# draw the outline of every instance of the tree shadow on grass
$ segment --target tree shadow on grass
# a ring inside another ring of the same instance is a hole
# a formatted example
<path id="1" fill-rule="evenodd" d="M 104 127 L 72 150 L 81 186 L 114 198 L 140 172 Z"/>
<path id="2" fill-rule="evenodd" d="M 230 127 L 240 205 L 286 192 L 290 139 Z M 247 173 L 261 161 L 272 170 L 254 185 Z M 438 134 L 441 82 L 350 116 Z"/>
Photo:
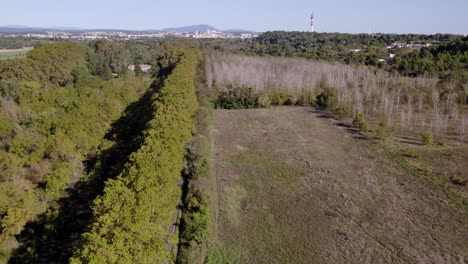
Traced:
<path id="1" fill-rule="evenodd" d="M 116 177 L 121 173 L 131 154 L 139 149 L 144 139 L 143 132 L 149 122 L 153 117 L 154 110 L 151 101 L 152 95 L 162 86 L 160 82 L 154 82 L 151 87 L 138 101 L 131 104 L 126 108 L 122 117 L 112 124 L 111 128 L 105 136 L 105 139 L 115 142 L 110 148 L 103 150 L 97 155 L 89 155 L 85 162 L 86 168 L 86 173 L 89 177 L 78 182 L 72 187 L 66 190 L 66 196 L 55 203 L 48 212 L 40 215 L 36 221 L 29 223 L 17 238 L 21 246 L 14 251 L 9 263 L 51 263 L 68 263 L 73 253 L 79 246 L 81 234 L 85 232 L 93 217 L 91 206 L 94 199 L 103 192 L 105 181 Z"/>
<path id="2" fill-rule="evenodd" d="M 411 145 L 419 146 L 423 146 L 423 144 L 420 139 L 414 137 L 404 136 L 399 136 L 397 135 L 393 137 L 399 142 Z"/>
<path id="3" fill-rule="evenodd" d="M 352 135 L 354 139 L 363 140 L 371 140 L 372 138 L 366 135 L 365 135 L 355 128 L 350 124 L 340 121 L 332 114 L 323 110 L 317 109 L 315 108 L 309 111 L 314 114 L 319 118 L 320 118 L 332 121 L 336 126 L 344 129 L 348 134 Z"/>

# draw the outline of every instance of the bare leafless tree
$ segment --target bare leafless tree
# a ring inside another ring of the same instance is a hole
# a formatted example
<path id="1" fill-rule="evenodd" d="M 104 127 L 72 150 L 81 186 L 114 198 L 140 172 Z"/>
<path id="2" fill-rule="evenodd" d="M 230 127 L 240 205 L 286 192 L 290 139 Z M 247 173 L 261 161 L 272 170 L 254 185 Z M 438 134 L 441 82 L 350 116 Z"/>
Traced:
<path id="1" fill-rule="evenodd" d="M 345 65 L 320 61 L 314 61 L 301 58 L 271 57 L 263 57 L 213 53 L 207 56 L 207 82 L 222 85 L 236 83 L 252 87 L 259 92 L 285 91 L 290 94 L 298 95 L 305 92 L 318 94 L 325 89 L 332 89 L 339 105 L 349 110 L 351 115 L 362 113 L 368 118 L 384 118 L 389 126 L 397 126 L 403 129 L 410 128 L 427 129 L 427 124 L 431 124 L 431 128 L 437 133 L 448 132 L 451 127 L 460 133 L 466 133 L 461 129 L 456 129 L 466 118 L 467 113 L 457 103 L 460 96 L 451 89 L 443 101 L 437 89 L 438 79 L 432 78 L 411 78 L 385 72 L 372 70 L 366 67 Z M 416 113 L 414 104 L 418 104 Z"/>

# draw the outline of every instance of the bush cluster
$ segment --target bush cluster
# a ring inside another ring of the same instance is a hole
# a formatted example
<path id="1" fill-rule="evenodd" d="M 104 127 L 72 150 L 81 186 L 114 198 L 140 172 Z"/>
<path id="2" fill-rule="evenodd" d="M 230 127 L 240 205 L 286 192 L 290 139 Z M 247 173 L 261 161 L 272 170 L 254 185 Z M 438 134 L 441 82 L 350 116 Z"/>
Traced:
<path id="1" fill-rule="evenodd" d="M 416 150 L 416 149 L 408 147 L 406 147 L 401 150 L 402 155 L 409 158 L 418 159 L 421 157 L 421 153 Z"/>
<path id="2" fill-rule="evenodd" d="M 226 88 L 219 92 L 217 100 L 215 102 L 215 108 L 232 109 L 242 109 L 255 108 L 260 107 L 259 96 L 257 92 L 251 87 L 244 86 L 236 84 L 229 84 Z M 264 104 L 266 102 L 261 102 Z"/>
<path id="3" fill-rule="evenodd" d="M 392 135 L 390 131 L 388 129 L 387 123 L 384 121 L 383 121 L 379 123 L 377 128 L 375 132 L 377 137 L 378 138 L 384 140 L 385 140 L 391 137 Z"/>
<path id="4" fill-rule="evenodd" d="M 426 131 L 424 132 L 423 132 L 421 136 L 422 136 L 422 141 L 424 145 L 433 145 L 434 141 L 433 137 L 433 133 L 430 131 Z"/>
<path id="5" fill-rule="evenodd" d="M 282 89 L 257 92 L 254 88 L 248 86 L 237 84 L 229 84 L 218 93 L 218 95 L 214 102 L 215 108 L 230 109 L 237 109 L 260 108 L 270 107 L 272 105 L 278 106 L 287 105 L 310 106 L 317 106 L 323 109 L 334 111 L 338 110 L 338 112 L 342 110 L 338 107 L 338 103 L 335 96 L 330 92 L 323 92 L 317 95 L 314 92 L 306 91 L 299 93 L 283 90 Z"/>
<path id="6" fill-rule="evenodd" d="M 359 130 L 359 131 L 364 132 L 368 132 L 368 129 L 369 131 L 368 125 L 365 120 L 363 115 L 362 114 L 358 114 L 354 119 L 352 122 L 352 126 Z"/>

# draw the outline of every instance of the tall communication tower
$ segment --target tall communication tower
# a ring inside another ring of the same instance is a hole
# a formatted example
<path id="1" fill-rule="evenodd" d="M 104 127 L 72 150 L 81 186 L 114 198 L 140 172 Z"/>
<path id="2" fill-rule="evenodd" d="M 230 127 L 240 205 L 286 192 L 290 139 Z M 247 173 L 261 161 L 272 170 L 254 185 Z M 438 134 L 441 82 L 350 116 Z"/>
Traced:
<path id="1" fill-rule="evenodd" d="M 312 32 L 314 32 L 314 16 L 313 11 L 310 18 L 311 33 Z"/>

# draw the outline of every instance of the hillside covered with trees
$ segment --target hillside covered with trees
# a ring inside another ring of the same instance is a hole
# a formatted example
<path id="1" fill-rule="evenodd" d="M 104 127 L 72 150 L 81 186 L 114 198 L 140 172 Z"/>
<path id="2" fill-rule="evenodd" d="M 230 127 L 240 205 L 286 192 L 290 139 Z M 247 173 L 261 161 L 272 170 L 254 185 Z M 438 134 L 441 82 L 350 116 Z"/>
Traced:
<path id="1" fill-rule="evenodd" d="M 23 229 L 25 224 L 35 219 L 40 214 L 45 213 L 53 215 L 58 202 L 75 183 L 85 178 L 89 169 L 86 160 L 91 160 L 111 142 L 104 137 L 112 125 L 122 114 L 125 108 L 140 98 L 150 86 L 151 80 L 120 68 L 119 78 L 108 78 L 96 69 L 100 66 L 111 68 L 120 59 L 113 56 L 114 44 L 104 42 L 88 46 L 66 43 L 41 45 L 29 53 L 26 59 L 17 59 L 0 62 L 0 82 L 1 102 L 0 133 L 1 148 L 0 153 L 1 164 L 0 179 L 0 218 L 1 223 L 0 250 L 2 261 L 8 259 L 12 249 L 18 245 L 15 238 Z M 122 65 L 128 62 L 122 61 Z"/>

